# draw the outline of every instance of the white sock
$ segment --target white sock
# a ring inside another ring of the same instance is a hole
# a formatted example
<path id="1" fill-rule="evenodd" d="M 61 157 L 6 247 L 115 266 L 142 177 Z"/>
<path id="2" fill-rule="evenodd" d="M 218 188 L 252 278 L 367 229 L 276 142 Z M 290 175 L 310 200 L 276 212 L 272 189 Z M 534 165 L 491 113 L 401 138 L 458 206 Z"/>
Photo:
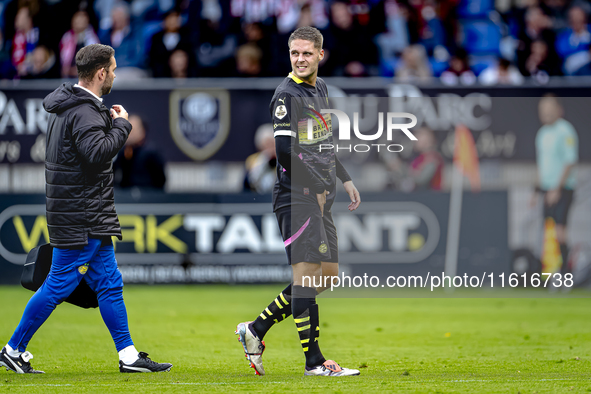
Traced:
<path id="1" fill-rule="evenodd" d="M 11 346 L 7 344 L 5 347 L 6 350 L 8 355 L 12 357 L 17 357 L 21 355 L 23 353 L 17 350 L 14 350 Z"/>
<path id="2" fill-rule="evenodd" d="M 139 357 L 139 353 L 134 346 L 135 345 L 132 345 L 125 348 L 118 352 L 119 356 L 119 358 L 124 364 L 128 365 L 132 364 L 136 361 L 137 361 Z"/>

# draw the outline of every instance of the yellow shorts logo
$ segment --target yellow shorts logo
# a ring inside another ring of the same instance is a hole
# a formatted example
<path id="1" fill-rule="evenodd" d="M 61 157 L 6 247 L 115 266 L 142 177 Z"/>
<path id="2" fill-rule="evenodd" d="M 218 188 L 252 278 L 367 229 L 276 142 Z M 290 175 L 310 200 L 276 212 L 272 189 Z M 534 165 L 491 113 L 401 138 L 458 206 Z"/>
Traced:
<path id="1" fill-rule="evenodd" d="M 83 275 L 87 272 L 88 268 L 86 265 L 83 265 L 78 268 L 79 273 Z"/>
<path id="2" fill-rule="evenodd" d="M 325 245 L 324 243 L 319 246 L 319 252 L 323 254 L 327 252 L 328 249 L 326 243 Z"/>

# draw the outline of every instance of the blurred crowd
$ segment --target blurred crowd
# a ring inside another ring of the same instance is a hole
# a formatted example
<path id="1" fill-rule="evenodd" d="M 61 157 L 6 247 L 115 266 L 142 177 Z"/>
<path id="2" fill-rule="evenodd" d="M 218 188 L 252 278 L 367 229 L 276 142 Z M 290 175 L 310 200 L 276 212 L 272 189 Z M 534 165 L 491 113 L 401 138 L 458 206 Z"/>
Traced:
<path id="1" fill-rule="evenodd" d="M 518 84 L 530 75 L 543 84 L 550 76 L 569 75 L 591 75 L 591 33 L 588 23 L 591 4 L 588 0 L 129 0 L 0 0 L 0 75 L 1 79 L 54 78 L 76 77 L 75 54 L 82 46 L 100 42 L 115 47 L 119 71 L 129 78 L 250 77 L 283 76 L 290 69 L 286 38 L 298 26 L 312 25 L 324 32 L 326 56 L 320 73 L 324 76 L 394 76 L 407 81 L 419 81 L 437 77 L 445 84 Z"/>

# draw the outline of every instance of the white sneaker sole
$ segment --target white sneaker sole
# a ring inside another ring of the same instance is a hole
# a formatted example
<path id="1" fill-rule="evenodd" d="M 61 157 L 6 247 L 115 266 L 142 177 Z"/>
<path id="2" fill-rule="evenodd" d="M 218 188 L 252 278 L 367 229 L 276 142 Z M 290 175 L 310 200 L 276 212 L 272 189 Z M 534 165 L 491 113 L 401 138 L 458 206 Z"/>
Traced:
<path id="1" fill-rule="evenodd" d="M 239 323 L 236 328 L 235 334 L 239 336 L 238 339 L 242 346 L 245 353 L 245 356 L 249 362 L 251 368 L 255 370 L 256 375 L 264 376 L 265 372 L 262 363 L 262 356 L 252 356 L 248 354 L 249 353 L 246 343 L 246 337 L 248 328 L 246 323 Z M 255 359 L 258 358 L 258 360 Z"/>

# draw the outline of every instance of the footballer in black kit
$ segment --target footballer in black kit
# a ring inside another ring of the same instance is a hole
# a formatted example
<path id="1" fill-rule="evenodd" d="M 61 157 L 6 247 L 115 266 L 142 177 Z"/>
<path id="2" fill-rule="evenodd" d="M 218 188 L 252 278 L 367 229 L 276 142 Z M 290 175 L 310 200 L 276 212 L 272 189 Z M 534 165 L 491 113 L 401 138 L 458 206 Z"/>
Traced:
<path id="1" fill-rule="evenodd" d="M 273 206 L 284 242 L 289 262 L 293 271 L 293 282 L 282 291 L 260 314 L 255 321 L 238 324 L 236 331 L 250 365 L 258 375 L 265 375 L 262 363 L 262 354 L 265 348 L 263 337 L 270 328 L 293 314 L 302 347 L 306 358 L 304 375 L 331 376 L 345 376 L 358 375 L 360 371 L 341 367 L 334 361 L 325 359 L 320 350 L 318 342 L 320 328 L 316 295 L 330 286 L 330 281 L 326 282 L 325 277 L 338 276 L 338 247 L 337 232 L 332 215 L 332 208 L 336 194 L 337 178 L 341 180 L 351 200 L 349 210 L 353 211 L 359 206 L 360 196 L 349 175 L 336 156 L 333 141 L 331 114 L 321 112 L 329 107 L 328 90 L 324 81 L 317 77 L 318 65 L 323 56 L 321 32 L 312 27 L 301 27 L 292 33 L 288 41 L 292 71 L 277 88 L 270 103 L 270 113 L 273 125 L 277 157 L 277 178 L 273 193 Z M 304 277 L 318 279 L 313 284 Z"/>

